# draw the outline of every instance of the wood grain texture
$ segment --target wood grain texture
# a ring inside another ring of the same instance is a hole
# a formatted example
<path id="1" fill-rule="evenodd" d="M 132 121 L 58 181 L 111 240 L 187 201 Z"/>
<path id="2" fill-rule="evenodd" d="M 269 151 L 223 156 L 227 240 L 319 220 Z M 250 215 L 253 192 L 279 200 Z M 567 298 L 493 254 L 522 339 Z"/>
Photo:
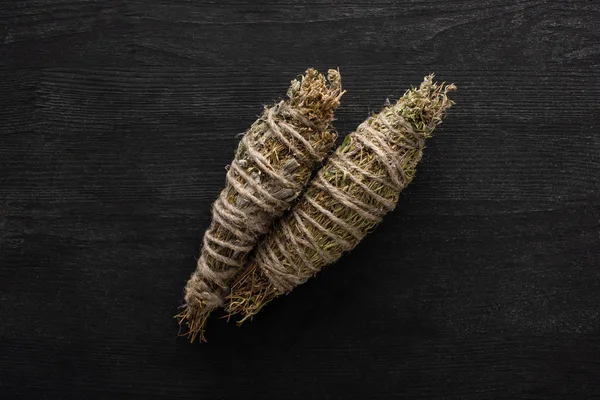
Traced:
<path id="1" fill-rule="evenodd" d="M 86 1 L 35 0 L 0 4 L 0 398 L 270 398 L 543 399 L 600 398 L 600 6 L 596 1 L 290 1 Z M 175 314 L 210 217 L 210 206 L 221 189 L 238 137 L 261 112 L 261 106 L 281 98 L 291 79 L 308 67 L 340 67 L 347 91 L 336 124 L 342 137 L 372 112 L 432 71 L 458 85 L 457 104 L 430 144 L 415 181 L 405 192 L 397 209 L 354 252 L 310 282 L 265 309 L 253 322 L 239 329 L 216 318 L 209 322 L 208 345 L 190 345 L 176 335 Z"/>

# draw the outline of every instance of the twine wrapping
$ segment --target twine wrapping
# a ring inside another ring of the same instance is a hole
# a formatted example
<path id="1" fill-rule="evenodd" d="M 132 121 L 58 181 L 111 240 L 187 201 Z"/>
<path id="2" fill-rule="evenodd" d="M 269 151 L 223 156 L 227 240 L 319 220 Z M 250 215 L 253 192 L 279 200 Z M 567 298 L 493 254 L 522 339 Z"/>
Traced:
<path id="1" fill-rule="evenodd" d="M 453 103 L 447 96 L 448 92 L 455 89 L 454 85 L 435 84 L 430 74 L 417 89 L 408 90 L 396 104 L 384 108 L 380 113 L 369 118 L 350 134 L 322 168 L 292 211 L 282 219 L 258 247 L 254 259 L 233 285 L 226 307 L 230 314 L 243 313 L 241 322 L 253 316 L 267 303 L 277 296 L 287 293 L 313 276 L 325 266 L 334 262 L 357 245 L 382 219 L 384 215 L 394 209 L 400 193 L 414 177 L 416 165 L 421 159 L 425 141 L 442 120 L 446 111 Z"/>
<path id="2" fill-rule="evenodd" d="M 228 170 L 226 180 L 227 184 L 212 208 L 212 223 L 205 233 L 196 271 L 192 275 L 185 288 L 185 310 L 178 316 L 181 322 L 186 321 L 189 329 L 187 333 L 192 341 L 199 335 L 204 340 L 203 332 L 207 317 L 212 310 L 222 305 L 230 283 L 245 264 L 247 256 L 276 219 L 280 217 L 303 190 L 314 170 L 320 166 L 323 160 L 333 147 L 336 136 L 330 125 L 342 94 L 339 71 L 329 70 L 328 81 L 314 69 L 309 69 L 301 79 L 293 81 L 288 93 L 289 99 L 270 107 L 266 107 L 263 114 L 252 126 L 240 142 L 235 157 Z"/>

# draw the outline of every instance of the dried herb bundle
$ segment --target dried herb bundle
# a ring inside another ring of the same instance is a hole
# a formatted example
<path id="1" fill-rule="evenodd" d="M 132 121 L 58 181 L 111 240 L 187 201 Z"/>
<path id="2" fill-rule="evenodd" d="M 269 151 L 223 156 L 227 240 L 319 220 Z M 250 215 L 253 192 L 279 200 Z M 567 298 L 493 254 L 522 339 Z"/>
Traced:
<path id="1" fill-rule="evenodd" d="M 424 79 L 420 87 L 408 90 L 396 104 L 386 107 L 378 114 L 370 117 L 348 136 L 319 172 L 297 204 L 274 228 L 258 246 L 253 260 L 235 282 L 227 299 L 226 309 L 229 314 L 244 314 L 240 323 L 255 315 L 264 305 L 278 296 L 287 293 L 313 276 L 323 267 L 336 261 L 346 252 L 354 248 L 367 233 L 379 223 L 384 215 L 395 207 L 400 192 L 413 178 L 417 164 L 421 159 L 425 141 L 441 121 L 447 110 L 453 103 L 446 94 L 456 86 L 434 83 L 431 75 Z"/>
<path id="2" fill-rule="evenodd" d="M 321 166 L 323 160 L 332 149 L 336 136 L 331 125 L 342 95 L 341 80 L 338 70 L 329 70 L 327 79 L 312 68 L 299 79 L 292 82 L 287 94 L 289 98 L 271 107 L 265 107 L 263 115 L 248 130 L 241 141 L 227 174 L 227 185 L 213 206 L 211 225 L 205 233 L 201 253 L 196 270 L 186 285 L 184 310 L 178 316 L 180 324 L 186 323 L 188 327 L 186 334 L 192 341 L 199 335 L 202 341 L 206 319 L 212 310 L 222 305 L 230 283 L 245 264 L 247 255 L 270 228 L 274 220 L 280 217 L 303 190 L 315 169 Z"/>

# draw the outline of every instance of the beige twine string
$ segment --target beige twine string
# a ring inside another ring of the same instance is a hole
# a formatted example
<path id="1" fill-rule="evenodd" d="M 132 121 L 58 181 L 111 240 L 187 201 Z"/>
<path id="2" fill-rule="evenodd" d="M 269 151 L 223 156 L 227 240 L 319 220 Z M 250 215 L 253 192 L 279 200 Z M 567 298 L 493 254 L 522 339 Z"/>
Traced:
<path id="1" fill-rule="evenodd" d="M 376 123 L 386 129 L 373 129 L 373 121 L 364 121 L 351 136 L 366 150 L 374 154 L 385 173 L 376 175 L 357 164 L 358 158 L 344 152 L 338 151 L 330 157 L 325 167 L 320 170 L 311 185 L 330 196 L 336 203 L 350 210 L 360 218 L 373 224 L 380 223 L 384 215 L 395 208 L 396 201 L 384 198 L 366 184 L 369 180 L 378 182 L 391 188 L 398 193 L 410 182 L 410 177 L 397 160 L 402 151 L 420 150 L 424 147 L 425 138 L 423 134 L 415 132 L 412 126 L 398 112 L 393 116 L 394 124 L 390 123 L 383 112 L 376 117 Z M 306 207 L 297 206 L 286 220 L 279 225 L 285 235 L 271 235 L 273 245 L 277 247 L 284 259 L 279 258 L 269 245 L 261 246 L 257 254 L 256 264 L 260 266 L 272 285 L 281 293 L 289 292 L 295 287 L 303 283 L 322 267 L 337 260 L 338 255 L 330 254 L 322 246 L 315 237 L 313 231 L 317 232 L 333 241 L 345 251 L 352 250 L 363 238 L 367 232 L 353 226 L 319 204 L 308 191 L 302 199 L 330 221 L 325 227 L 305 211 Z M 322 175 L 329 167 L 333 167 L 362 189 L 367 196 L 353 196 L 341 188 L 334 185 Z M 299 257 L 305 268 L 297 268 L 283 261 L 293 260 L 295 256 Z M 305 247 L 313 251 L 319 258 L 310 260 L 305 256 L 308 252 L 299 248 Z M 313 230 L 307 229 L 307 224 L 312 225 Z M 295 229 L 290 226 L 286 221 L 291 221 Z M 339 235 L 338 231 L 350 235 Z"/>
<path id="2" fill-rule="evenodd" d="M 269 230 L 273 216 L 280 216 L 289 206 L 289 193 L 301 191 L 301 185 L 288 177 L 285 170 L 275 171 L 267 163 L 266 159 L 260 152 L 260 141 L 245 134 L 240 145 L 247 150 L 249 161 L 253 163 L 270 179 L 272 189 L 266 190 L 264 182 L 258 183 L 245 171 L 239 159 L 233 162 L 227 174 L 227 181 L 240 197 L 247 201 L 243 211 L 228 200 L 228 193 L 224 189 L 213 207 L 213 223 L 204 236 L 203 246 L 196 270 L 186 286 L 186 302 L 192 304 L 200 301 L 208 308 L 215 308 L 223 305 L 223 297 L 228 290 L 228 283 L 242 265 L 239 257 L 226 257 L 218 252 L 221 247 L 230 249 L 237 253 L 248 253 L 256 244 L 259 238 Z M 278 105 L 267 110 L 265 121 L 271 134 L 288 147 L 296 159 L 319 163 L 323 156 L 284 118 L 289 118 L 309 127 L 314 125 L 297 111 L 287 105 L 282 101 Z M 228 230 L 236 238 L 228 243 L 218 239 L 213 235 L 218 225 Z M 210 267 L 214 261 L 218 262 L 230 267 L 217 270 Z M 222 288 L 220 292 L 214 290 L 213 285 Z M 247 212 L 254 209 L 259 212 Z"/>

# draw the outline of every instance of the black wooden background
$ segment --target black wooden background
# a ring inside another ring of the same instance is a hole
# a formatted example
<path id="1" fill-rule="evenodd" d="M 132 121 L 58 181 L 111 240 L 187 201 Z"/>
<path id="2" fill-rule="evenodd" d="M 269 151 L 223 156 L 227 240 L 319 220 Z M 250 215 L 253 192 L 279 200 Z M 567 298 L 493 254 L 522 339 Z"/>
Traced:
<path id="1" fill-rule="evenodd" d="M 600 397 L 600 4 L 596 1 L 496 0 L 330 1 L 114 0 L 25 0 L 0 3 L 0 398 L 92 398 L 423 399 L 571 399 Z M 209 323 L 208 344 L 191 345 L 177 335 L 175 314 L 210 217 L 210 207 L 224 183 L 225 172 L 239 137 L 266 105 L 284 96 L 290 80 L 312 65 L 321 70 L 339 66 L 347 92 L 336 121 L 341 136 L 429 72 L 458 85 L 457 103 L 431 143 L 413 184 L 406 190 L 396 211 L 351 254 L 290 295 L 268 306 L 254 321 L 240 328 L 215 317 Z"/>

